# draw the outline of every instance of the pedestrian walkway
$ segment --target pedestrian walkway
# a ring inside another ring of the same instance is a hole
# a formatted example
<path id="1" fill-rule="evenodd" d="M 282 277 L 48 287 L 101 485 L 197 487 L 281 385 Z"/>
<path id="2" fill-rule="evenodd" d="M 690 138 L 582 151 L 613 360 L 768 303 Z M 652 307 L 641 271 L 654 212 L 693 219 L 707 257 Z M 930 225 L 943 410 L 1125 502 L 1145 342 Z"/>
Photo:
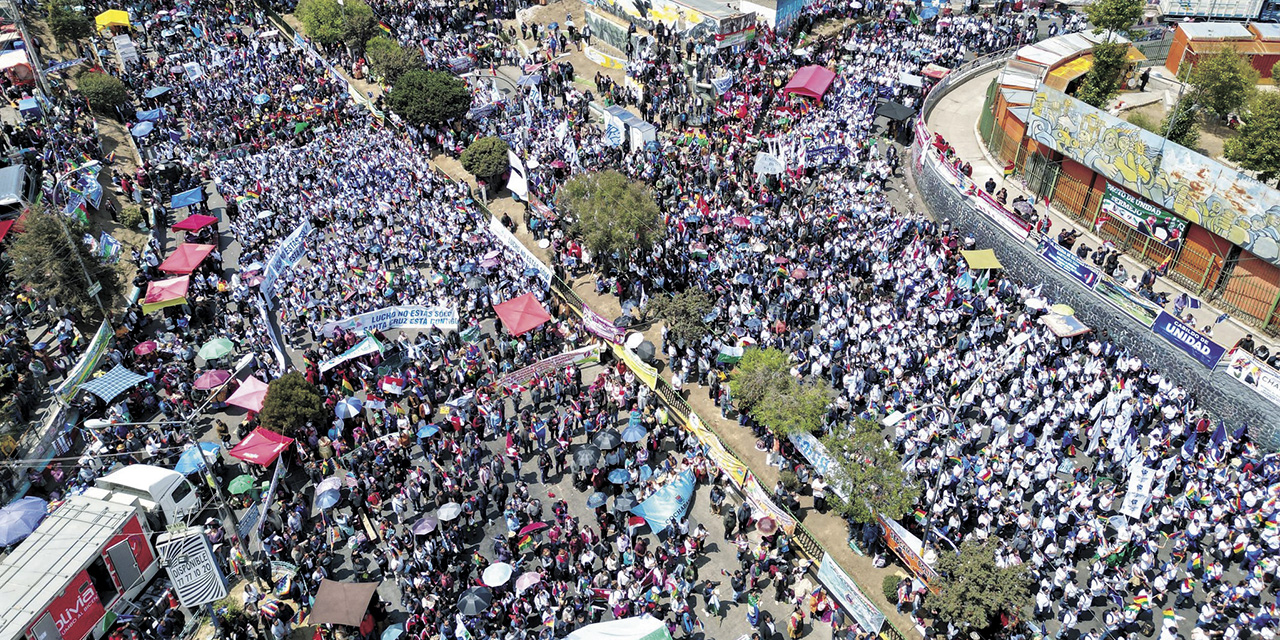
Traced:
<path id="1" fill-rule="evenodd" d="M 984 107 L 987 88 L 1002 70 L 997 68 L 952 87 L 927 116 L 926 124 L 930 132 L 940 134 L 952 147 L 958 157 L 971 164 L 973 181 L 981 186 L 990 178 L 995 180 L 999 188 L 1007 188 L 1009 201 L 1021 195 L 1035 202 L 1037 196 L 1029 191 L 1018 176 L 1004 176 L 1004 164 L 993 156 L 981 139 L 977 126 Z M 1261 332 L 1233 318 L 1215 325 L 1215 321 L 1225 311 L 1205 301 L 1201 308 L 1190 311 L 1196 319 L 1196 327 L 1214 326 L 1213 341 L 1230 348 L 1247 334 L 1253 334 L 1256 343 L 1268 345 L 1274 351 L 1277 342 L 1260 336 Z M 1048 207 L 1048 214 L 1052 222 L 1052 235 L 1064 228 L 1072 228 L 1082 233 L 1080 242 L 1095 248 L 1106 241 L 1056 208 Z M 1195 297 L 1191 292 L 1167 278 L 1159 278 L 1153 289 L 1157 292 L 1169 292 L 1170 301 L 1182 293 Z M 1142 274 L 1150 265 L 1135 260 L 1127 254 L 1121 254 L 1121 263 L 1129 274 Z M 1041 204 L 1036 210 L 1046 209 Z"/>

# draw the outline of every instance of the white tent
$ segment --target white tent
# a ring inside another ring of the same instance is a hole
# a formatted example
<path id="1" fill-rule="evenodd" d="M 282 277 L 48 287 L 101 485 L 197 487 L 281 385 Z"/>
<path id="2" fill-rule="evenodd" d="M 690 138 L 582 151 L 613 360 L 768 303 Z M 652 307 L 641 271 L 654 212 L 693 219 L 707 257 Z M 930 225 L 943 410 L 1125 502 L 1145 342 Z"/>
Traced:
<path id="1" fill-rule="evenodd" d="M 640 617 L 603 622 L 585 626 L 566 636 L 563 640 L 671 640 L 671 636 L 663 622 L 648 615 Z"/>

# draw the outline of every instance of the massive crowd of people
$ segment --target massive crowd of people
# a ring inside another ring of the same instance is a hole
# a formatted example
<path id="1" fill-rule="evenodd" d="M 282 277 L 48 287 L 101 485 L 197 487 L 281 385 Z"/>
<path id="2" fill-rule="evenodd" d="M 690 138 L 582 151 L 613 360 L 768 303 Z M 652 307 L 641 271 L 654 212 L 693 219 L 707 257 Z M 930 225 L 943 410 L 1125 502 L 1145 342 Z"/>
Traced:
<path id="1" fill-rule="evenodd" d="M 915 110 L 930 86 L 926 65 L 947 66 L 1038 37 L 1035 14 L 949 15 L 921 22 L 899 5 L 800 48 L 764 26 L 745 53 L 662 37 L 631 53 L 625 86 L 597 74 L 594 93 L 575 85 L 571 66 L 544 67 L 542 84 L 520 88 L 509 104 L 454 131 L 398 131 L 382 125 L 347 97 L 345 83 L 286 40 L 249 4 L 201 2 L 152 6 L 172 17 L 141 30 L 142 61 L 115 68 L 156 130 L 138 138 L 148 165 L 118 182 L 126 196 L 155 204 L 209 179 L 224 198 L 238 269 L 226 277 L 216 251 L 192 274 L 188 304 L 147 315 L 135 304 L 124 313 L 108 361 L 151 376 L 127 394 L 107 401 L 82 393 L 82 414 L 131 423 L 157 415 L 183 420 L 224 402 L 229 388 L 196 389 L 197 376 L 251 354 L 247 374 L 269 382 L 291 366 L 317 386 L 329 411 L 355 396 L 364 404 L 355 414 L 299 427 L 290 455 L 308 475 L 284 487 L 263 536 L 264 560 L 228 555 L 245 574 L 263 573 L 223 632 L 233 637 L 285 637 L 292 622 L 276 600 L 290 600 L 304 616 L 320 582 L 349 557 L 362 575 L 394 581 L 413 637 L 556 637 L 589 622 L 649 613 L 666 620 L 676 635 L 692 635 L 724 599 L 743 602 L 752 627 L 771 629 L 756 581 L 770 575 L 793 638 L 829 606 L 822 597 L 788 592 L 800 571 L 783 535 L 747 537 L 748 510 L 727 513 L 724 532 L 739 550 L 728 599 L 696 569 L 709 529 L 675 521 L 656 539 L 634 534 L 621 509 L 596 508 L 594 523 L 561 498 L 544 510 L 539 485 L 571 469 L 581 490 L 608 489 L 611 471 L 624 471 L 621 496 L 640 500 L 685 470 L 718 487 L 724 483 L 694 438 L 677 430 L 648 388 L 617 362 L 591 380 L 570 364 L 512 383 L 503 376 L 594 338 L 549 295 L 546 282 L 494 233 L 467 188 L 429 167 L 427 147 L 457 150 L 471 135 L 500 134 L 527 163 L 530 194 L 549 204 L 563 180 L 580 171 L 615 168 L 653 186 L 667 223 L 660 243 L 614 261 L 592 261 L 561 216 L 530 219 L 562 272 L 593 273 L 598 288 L 642 308 L 654 296 L 695 287 L 710 294 L 712 334 L 695 344 L 668 339 L 661 346 L 675 388 L 697 385 L 789 465 L 807 462 L 733 406 L 717 355 L 746 343 L 786 350 L 796 376 L 828 381 L 837 393 L 823 429 L 848 429 L 852 420 L 927 406 L 886 434 L 923 490 L 913 528 L 946 551 L 966 539 L 995 540 L 1000 563 L 1028 565 L 1035 587 L 1031 626 L 1095 640 L 1158 623 L 1163 637 L 1274 636 L 1274 588 L 1280 550 L 1277 459 L 1197 408 L 1193 397 L 1102 334 L 1061 338 L 1039 320 L 1049 305 L 1027 274 L 972 275 L 958 252 L 972 242 L 915 211 L 894 209 L 888 193 L 901 187 L 899 149 L 874 111 L 883 98 Z M 463 56 L 475 63 L 532 63 L 492 33 L 513 6 L 440 7 L 376 1 L 372 6 L 398 41 L 423 48 L 435 69 Z M 368 335 L 324 325 L 394 304 L 454 307 L 463 321 L 457 331 L 373 332 L 385 350 L 322 368 Z M 50 166 L 100 156 L 83 103 L 68 95 L 47 114 L 60 126 L 6 129 L 7 144 L 33 149 Z M 83 485 L 124 457 L 170 461 L 190 444 L 179 430 L 120 427 L 103 430 L 69 482 Z M 20 296 L 1 309 L 13 320 L 4 355 L 14 369 L 63 371 L 75 357 L 74 315 L 56 324 L 59 347 L 25 344 L 26 309 L 45 310 Z M 630 106 L 663 130 L 656 144 L 633 151 L 611 144 L 586 107 L 594 98 Z M 514 338 L 491 320 L 493 305 L 530 292 L 550 308 L 553 321 Z M 539 575 L 493 586 L 491 605 L 478 615 L 458 616 L 455 602 L 496 562 Z M 263 301 L 261 275 L 287 236 L 309 222 L 302 261 L 282 272 Z M 821 64 L 838 73 L 820 102 L 780 90 L 796 68 Z M 1138 468 L 1154 469 L 1153 498 L 1138 515 L 1121 516 L 1118 496 Z M 927 597 L 907 586 L 901 607 L 950 638 L 962 631 L 930 614 Z M 160 242 L 135 250 L 139 288 L 164 277 Z M 578 452 L 636 420 L 646 434 L 578 460 Z M 753 171 L 759 150 L 775 154 L 789 169 L 762 179 Z M 196 355 L 213 337 L 231 337 L 236 352 L 213 361 Z M 314 497 L 336 476 L 342 500 L 322 508 Z M 719 97 L 693 90 L 681 67 L 686 60 Z M 282 589 L 266 558 L 298 567 Z M 476 548 L 476 537 L 495 520 L 505 532 Z M 217 243 L 217 225 L 182 239 Z M 536 25 L 539 43 L 569 31 Z M 1072 15 L 1051 28 L 1075 31 L 1084 23 Z M 261 422 L 251 411 L 239 429 L 240 438 Z M 279 323 L 287 344 L 273 344 L 270 323 Z"/>

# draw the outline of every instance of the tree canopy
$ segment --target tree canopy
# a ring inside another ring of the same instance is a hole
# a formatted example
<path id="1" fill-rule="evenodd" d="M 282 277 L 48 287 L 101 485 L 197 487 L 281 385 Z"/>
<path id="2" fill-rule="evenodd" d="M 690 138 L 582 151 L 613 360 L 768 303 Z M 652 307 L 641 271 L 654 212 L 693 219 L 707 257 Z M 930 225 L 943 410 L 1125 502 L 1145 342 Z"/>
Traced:
<path id="1" fill-rule="evenodd" d="M 1130 28 L 1142 18 L 1145 7 L 1145 0 L 1095 0 L 1083 6 L 1083 10 L 1094 28 L 1094 33 L 1111 32 L 1116 32 L 1127 35 Z"/>
<path id="2" fill-rule="evenodd" d="M 672 339 L 679 341 L 691 342 L 699 340 L 708 333 L 708 327 L 702 320 L 713 306 L 712 297 L 701 289 L 692 287 L 674 294 L 653 296 L 649 301 L 649 310 L 664 322 Z"/>
<path id="3" fill-rule="evenodd" d="M 1270 91 L 1257 93 L 1251 101 L 1235 137 L 1225 143 L 1225 156 L 1245 169 L 1257 172 L 1258 179 L 1265 182 L 1270 182 L 1280 176 L 1280 94 Z"/>
<path id="4" fill-rule="evenodd" d="M 29 287 L 42 297 L 53 298 L 62 304 L 76 307 L 87 317 L 100 315 L 100 309 L 89 291 L 93 281 L 102 285 L 98 300 L 108 309 L 120 293 L 120 279 L 113 267 L 100 261 L 83 242 L 77 241 L 87 232 L 78 221 L 68 218 L 58 220 L 59 213 L 50 213 L 37 206 L 32 208 L 20 222 L 19 233 L 12 237 L 9 253 L 13 263 L 12 274 L 16 281 Z"/>
<path id="5" fill-rule="evenodd" d="M 489 136 L 475 140 L 464 150 L 460 157 L 460 162 L 467 171 L 479 179 L 489 179 L 500 175 L 509 169 L 508 144 L 497 136 Z"/>
<path id="6" fill-rule="evenodd" d="M 343 18 L 343 7 L 335 0 L 299 0 L 296 6 L 294 15 L 301 22 L 306 36 L 319 43 L 326 46 L 336 44 L 342 40 L 344 31 Z"/>
<path id="7" fill-rule="evenodd" d="M 445 72 L 414 69 L 405 73 L 397 80 L 387 98 L 387 103 L 393 111 L 410 124 L 416 126 L 426 124 L 439 125 L 465 115 L 470 107 L 472 97 L 463 81 Z"/>
<path id="8" fill-rule="evenodd" d="M 1197 59 L 1186 81 L 1193 87 L 1193 100 L 1220 117 L 1224 117 L 1244 106 L 1255 92 L 1261 74 L 1252 66 L 1246 57 L 1229 48 L 1224 48 L 1211 55 Z"/>
<path id="9" fill-rule="evenodd" d="M 1185 96 L 1179 100 L 1162 121 L 1158 133 L 1176 143 L 1188 148 L 1195 149 L 1200 135 L 1198 107 L 1190 96 Z"/>
<path id="10" fill-rule="evenodd" d="M 939 593 L 928 596 L 927 605 L 937 609 L 941 618 L 950 621 L 960 627 L 977 630 L 988 627 L 1001 612 L 1019 613 L 1030 604 L 1031 595 L 1027 564 L 1020 564 L 1002 568 L 997 566 L 995 560 L 996 540 L 990 537 L 984 544 L 969 538 L 960 545 L 958 554 L 946 550 L 939 553 L 935 568 L 940 576 L 932 585 L 939 589 Z"/>
<path id="11" fill-rule="evenodd" d="M 791 366 L 787 353 L 775 348 L 751 348 L 746 351 L 737 367 L 730 375 L 730 387 L 735 406 L 741 411 L 751 413 L 771 392 L 787 390 L 794 380 L 790 373 Z"/>
<path id="12" fill-rule="evenodd" d="M 784 388 L 771 390 L 753 411 L 752 416 L 777 436 L 786 437 L 795 434 L 816 432 L 821 426 L 835 393 L 830 384 L 823 380 L 799 382 L 788 375 L 788 383 Z"/>
<path id="13" fill-rule="evenodd" d="M 574 232 L 579 235 L 593 253 L 607 258 L 612 252 L 626 253 L 640 246 L 647 246 L 664 236 L 665 227 L 652 193 L 646 185 L 631 180 L 614 169 L 598 172 L 578 174 L 566 182 L 558 191 L 556 197 L 557 205 L 574 218 Z"/>
<path id="14" fill-rule="evenodd" d="M 345 0 L 340 31 L 342 41 L 359 53 L 365 45 L 378 31 L 378 20 L 371 7 L 362 0 Z"/>
<path id="15" fill-rule="evenodd" d="M 411 70 L 421 68 L 423 61 L 421 52 L 415 48 L 405 48 L 396 41 L 384 35 L 377 35 L 368 40 L 365 46 L 365 57 L 369 66 L 382 82 L 389 84 L 393 84 L 405 73 Z"/>
<path id="16" fill-rule="evenodd" d="M 871 522 L 877 512 L 892 519 L 898 519 L 911 512 L 920 494 L 919 490 L 903 470 L 901 456 L 885 439 L 877 422 L 872 419 L 857 418 L 847 429 L 835 429 L 821 440 L 838 466 L 837 471 L 828 479 L 831 484 L 844 487 L 851 500 L 845 501 L 833 491 L 828 493 L 828 500 L 837 511 L 859 522 Z"/>
<path id="17" fill-rule="evenodd" d="M 1094 58 L 1093 64 L 1076 94 L 1077 98 L 1090 105 L 1100 109 L 1105 109 L 1110 100 L 1119 92 L 1122 79 L 1121 75 L 1126 67 L 1127 44 L 1115 42 L 1104 42 L 1094 46 L 1092 51 Z"/>
<path id="18" fill-rule="evenodd" d="M 260 417 L 263 427 L 284 435 L 293 436 L 310 422 L 322 430 L 330 417 L 324 406 L 324 400 L 319 389 L 305 378 L 301 372 L 293 371 L 269 383 Z"/>
<path id="19" fill-rule="evenodd" d="M 52 34 L 59 43 L 64 44 L 88 38 L 94 33 L 94 20 L 82 11 L 77 10 L 64 0 L 51 0 L 47 5 L 47 23 Z"/>
<path id="20" fill-rule="evenodd" d="M 129 99 L 124 83 L 114 76 L 101 72 L 90 72 L 86 71 L 76 76 L 76 88 L 86 99 L 94 111 L 108 115 L 118 115 L 116 108 L 127 103 Z"/>

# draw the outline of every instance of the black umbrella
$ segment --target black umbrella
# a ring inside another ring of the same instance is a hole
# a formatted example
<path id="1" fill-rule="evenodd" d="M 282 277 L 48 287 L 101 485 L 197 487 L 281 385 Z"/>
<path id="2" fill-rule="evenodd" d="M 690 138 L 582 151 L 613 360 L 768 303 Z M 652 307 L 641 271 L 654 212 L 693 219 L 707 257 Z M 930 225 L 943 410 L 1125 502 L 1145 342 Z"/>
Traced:
<path id="1" fill-rule="evenodd" d="M 473 587 L 463 592 L 458 603 L 458 610 L 462 615 L 471 616 L 479 615 L 485 611 L 490 607 L 492 600 L 492 593 L 490 589 L 486 587 Z"/>
<path id="2" fill-rule="evenodd" d="M 602 431 L 596 435 L 592 442 L 596 446 L 603 450 L 611 450 L 617 448 L 622 442 L 620 434 L 616 430 L 611 429 Z"/>
<path id="3" fill-rule="evenodd" d="M 633 508 L 639 504 L 639 502 L 631 492 L 626 492 L 616 497 L 615 502 L 615 508 L 620 511 L 627 511 Z"/>
<path id="4" fill-rule="evenodd" d="M 596 446 L 588 444 L 576 450 L 573 454 L 573 460 L 575 464 L 584 469 L 596 465 L 601 457 L 601 449 Z"/>
<path id="5" fill-rule="evenodd" d="M 901 121 L 908 119 L 915 113 L 915 109 L 893 101 L 886 100 L 878 105 L 875 111 L 876 115 L 885 117 L 891 120 Z"/>
<path id="6" fill-rule="evenodd" d="M 649 363 L 653 361 L 656 351 L 655 345 L 649 341 L 643 341 L 636 349 L 636 355 L 644 362 Z"/>
<path id="7" fill-rule="evenodd" d="M 616 327 L 625 328 L 631 327 L 634 323 L 635 319 L 628 315 L 623 315 L 614 320 L 614 324 Z"/>
<path id="8" fill-rule="evenodd" d="M 467 290 L 476 290 L 486 286 L 486 281 L 482 278 L 476 276 L 472 276 L 465 279 L 464 286 Z"/>

